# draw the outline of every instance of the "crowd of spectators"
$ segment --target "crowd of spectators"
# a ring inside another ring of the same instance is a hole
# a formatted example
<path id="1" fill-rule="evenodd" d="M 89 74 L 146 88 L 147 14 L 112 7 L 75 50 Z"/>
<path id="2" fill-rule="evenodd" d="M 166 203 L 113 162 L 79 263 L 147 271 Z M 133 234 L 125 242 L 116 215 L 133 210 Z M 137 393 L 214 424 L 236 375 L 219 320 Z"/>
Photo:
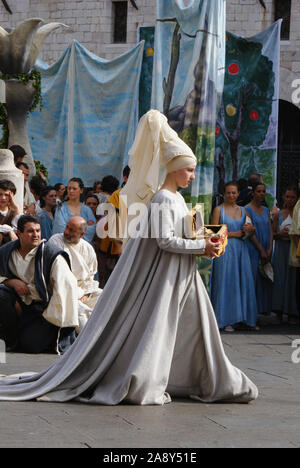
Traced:
<path id="1" fill-rule="evenodd" d="M 99 235 L 107 226 L 106 204 L 112 205 L 118 214 L 120 190 L 128 180 L 130 170 L 128 166 L 124 167 L 122 183 L 112 174 L 94 182 L 93 187 L 85 187 L 83 181 L 77 177 L 71 178 L 66 186 L 61 181 L 52 186 L 47 184 L 47 179 L 41 174 L 29 178 L 29 168 L 23 161 L 25 153 L 21 147 L 15 146 L 10 148 L 14 154 L 14 163 L 24 174 L 24 205 L 22 214 L 14 202 L 16 188 L 11 181 L 0 180 L 0 302 L 2 306 L 0 314 L 0 338 L 5 338 L 9 349 L 31 352 L 64 352 L 84 327 L 102 290 L 105 286 L 122 253 L 122 239 Z M 251 174 L 248 180 L 226 182 L 222 202 L 212 211 L 211 224 L 226 224 L 228 229 L 228 245 L 224 255 L 212 261 L 210 281 L 210 295 L 220 330 L 231 332 L 240 329 L 259 330 L 258 315 L 275 312 L 279 323 L 286 314 L 290 324 L 298 323 L 300 306 L 300 263 L 297 257 L 297 249 L 300 238 L 298 191 L 300 187 L 285 187 L 281 206 L 269 209 L 266 202 L 266 187 L 260 174 Z"/>

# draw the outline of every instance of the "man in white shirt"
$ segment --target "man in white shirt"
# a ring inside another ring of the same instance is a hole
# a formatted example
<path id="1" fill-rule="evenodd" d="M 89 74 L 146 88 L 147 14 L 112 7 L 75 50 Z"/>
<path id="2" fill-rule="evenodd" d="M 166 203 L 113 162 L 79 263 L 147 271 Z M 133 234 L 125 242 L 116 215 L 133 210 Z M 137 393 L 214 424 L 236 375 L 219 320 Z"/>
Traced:
<path id="1" fill-rule="evenodd" d="M 63 233 L 56 234 L 51 237 L 50 241 L 55 242 L 59 247 L 68 253 L 70 259 L 72 272 L 77 280 L 78 304 L 78 317 L 79 325 L 76 329 L 76 332 L 80 332 L 87 322 L 102 291 L 99 287 L 98 281 L 94 280 L 95 275 L 98 269 L 96 254 L 91 244 L 83 239 L 87 226 L 86 220 L 79 216 L 72 216 L 69 220 Z"/>
<path id="2" fill-rule="evenodd" d="M 55 243 L 41 241 L 40 225 L 37 219 L 30 215 L 24 215 L 19 218 L 17 228 L 18 240 L 6 244 L 0 248 L 0 338 L 4 340 L 8 349 L 32 353 L 52 352 L 63 353 L 73 342 L 75 338 L 75 329 L 78 325 L 77 284 L 76 279 L 70 269 L 70 262 L 67 252 L 61 251 Z"/>
<path id="3" fill-rule="evenodd" d="M 47 185 L 43 179 L 38 175 L 34 175 L 29 182 L 29 185 L 30 191 L 33 196 L 35 200 L 34 207 L 33 206 L 31 212 L 27 210 L 27 214 L 32 214 L 39 219 L 43 210 L 40 206 L 40 196 L 43 190 Z"/>

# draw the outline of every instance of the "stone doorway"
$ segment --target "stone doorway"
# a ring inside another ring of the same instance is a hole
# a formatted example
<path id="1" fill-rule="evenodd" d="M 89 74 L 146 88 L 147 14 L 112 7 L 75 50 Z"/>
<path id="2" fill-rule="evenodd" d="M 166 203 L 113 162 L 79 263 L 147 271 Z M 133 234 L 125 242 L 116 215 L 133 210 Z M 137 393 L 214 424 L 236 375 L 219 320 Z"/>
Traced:
<path id="1" fill-rule="evenodd" d="M 280 207 L 281 205 L 281 197 L 285 188 L 290 185 L 297 185 L 298 174 L 300 174 L 300 109 L 290 102 L 283 100 L 279 100 L 279 111 L 278 134 L 278 145 L 277 168 L 277 200 Z"/>

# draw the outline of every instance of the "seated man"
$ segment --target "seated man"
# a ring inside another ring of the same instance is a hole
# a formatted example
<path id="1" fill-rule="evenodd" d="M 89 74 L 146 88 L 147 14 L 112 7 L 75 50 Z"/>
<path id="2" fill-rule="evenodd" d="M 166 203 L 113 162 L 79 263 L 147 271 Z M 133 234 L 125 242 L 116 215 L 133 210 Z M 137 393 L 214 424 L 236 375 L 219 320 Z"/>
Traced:
<path id="1" fill-rule="evenodd" d="M 41 241 L 40 225 L 36 218 L 30 215 L 23 215 L 18 219 L 17 230 L 18 240 L 8 243 L 0 248 L 0 338 L 6 342 L 7 349 L 30 353 L 37 353 L 52 352 L 63 353 L 73 342 L 75 338 L 74 328 L 78 326 L 77 295 L 77 285 L 76 280 L 70 269 L 70 263 L 67 253 L 59 249 L 55 243 Z"/>
<path id="2" fill-rule="evenodd" d="M 14 202 L 14 196 L 16 192 L 16 188 L 12 181 L 2 179 L 4 180 L 0 180 L 0 245 L 2 245 L 13 240 L 17 239 L 15 232 L 17 226 L 16 225 L 19 213 L 19 210 L 17 206 Z"/>
<path id="3" fill-rule="evenodd" d="M 49 240 L 55 243 L 68 254 L 70 258 L 72 271 L 77 280 L 78 302 L 78 314 L 79 326 L 75 329 L 79 333 L 87 322 L 102 291 L 99 287 L 98 282 L 93 279 L 97 271 L 97 258 L 94 250 L 91 244 L 83 239 L 87 227 L 87 223 L 85 219 L 79 216 L 72 216 L 69 220 L 63 233 L 59 233 L 52 236 Z"/>

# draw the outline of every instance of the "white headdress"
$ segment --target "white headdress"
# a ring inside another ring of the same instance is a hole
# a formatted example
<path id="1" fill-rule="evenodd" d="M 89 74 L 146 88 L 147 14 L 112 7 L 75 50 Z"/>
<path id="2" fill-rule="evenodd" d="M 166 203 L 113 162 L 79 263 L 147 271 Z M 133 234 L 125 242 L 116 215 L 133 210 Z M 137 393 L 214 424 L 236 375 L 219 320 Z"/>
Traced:
<path id="1" fill-rule="evenodd" d="M 165 175 L 170 172 L 196 165 L 197 161 L 195 156 L 190 147 L 178 137 L 177 133 L 170 127 L 165 116 L 156 110 L 150 110 L 140 119 L 133 145 L 129 152 L 130 157 L 129 166 L 131 170 L 130 175 L 126 184 L 119 194 L 127 196 L 127 206 L 133 203 L 141 202 L 147 205 L 159 188 L 164 180 Z"/>

